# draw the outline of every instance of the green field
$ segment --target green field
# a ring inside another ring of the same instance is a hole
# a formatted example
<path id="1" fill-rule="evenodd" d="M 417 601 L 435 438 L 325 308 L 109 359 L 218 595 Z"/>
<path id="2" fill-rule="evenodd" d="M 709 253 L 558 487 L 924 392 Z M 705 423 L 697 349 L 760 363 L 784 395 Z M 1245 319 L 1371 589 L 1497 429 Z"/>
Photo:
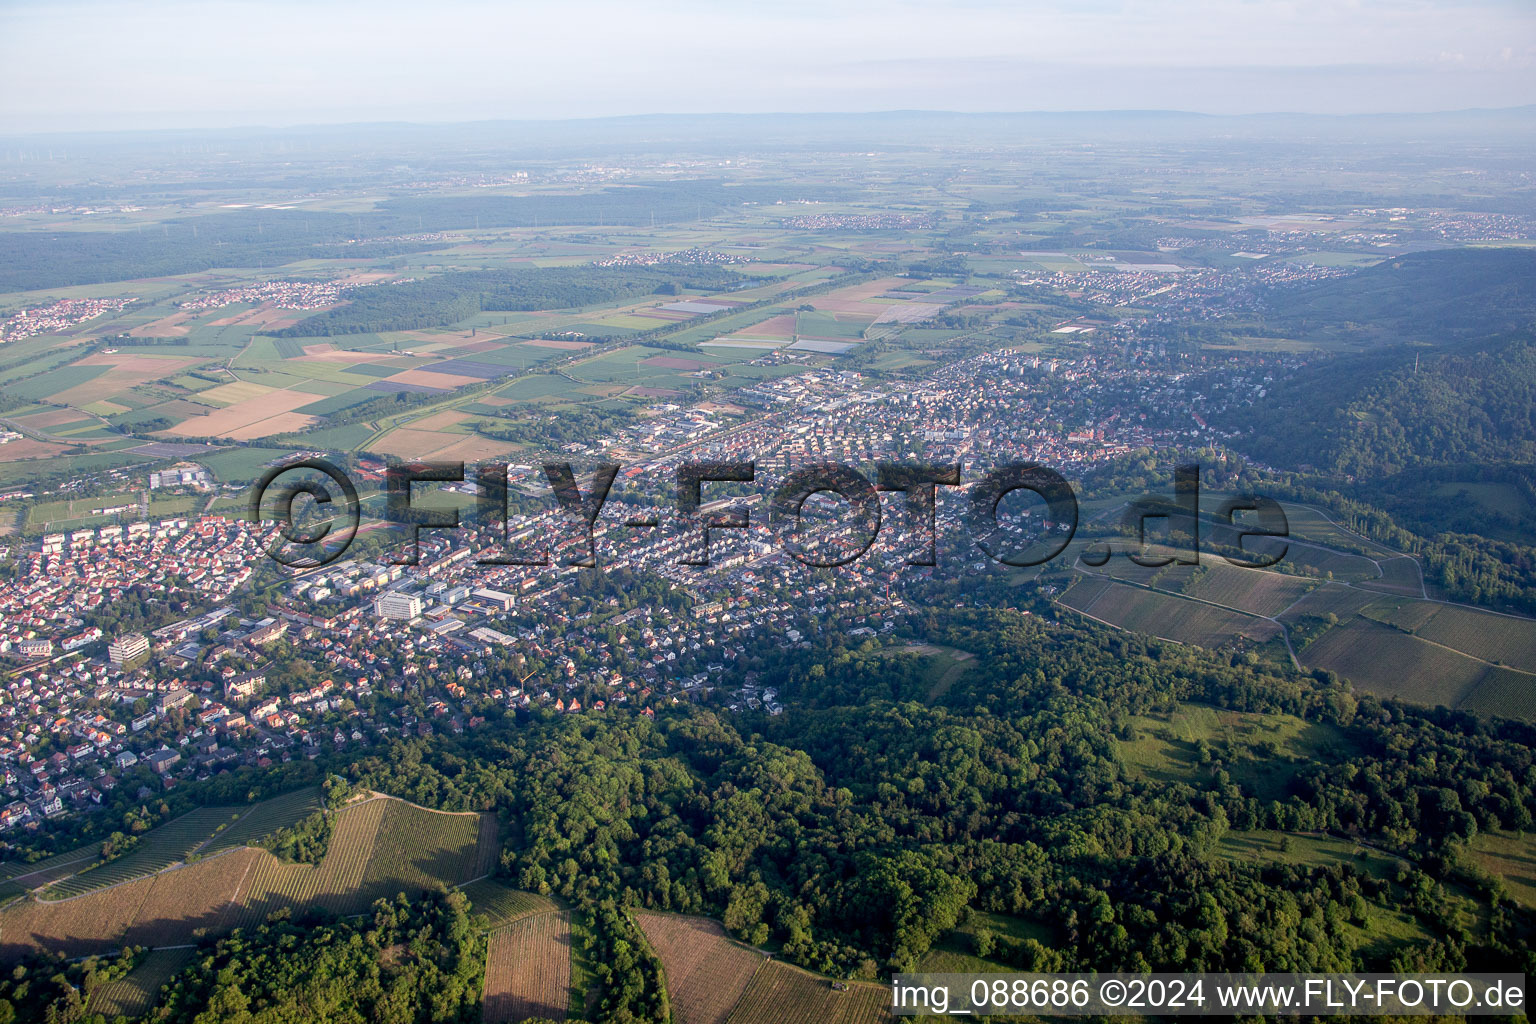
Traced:
<path id="1" fill-rule="evenodd" d="M 1468 856 L 1479 867 L 1502 880 L 1512 898 L 1529 909 L 1536 909 L 1536 837 L 1529 834 L 1493 833 L 1480 833 L 1470 843 Z"/>
<path id="2" fill-rule="evenodd" d="M 1349 734 L 1339 728 L 1282 714 L 1268 715 L 1228 711 L 1192 704 L 1182 704 L 1167 714 L 1133 716 L 1131 723 L 1135 739 L 1117 741 L 1117 753 L 1133 772 L 1163 782 L 1189 782 L 1207 775 L 1218 765 L 1246 792 L 1265 800 L 1282 797 L 1296 772 L 1310 765 L 1338 760 L 1356 748 Z"/>

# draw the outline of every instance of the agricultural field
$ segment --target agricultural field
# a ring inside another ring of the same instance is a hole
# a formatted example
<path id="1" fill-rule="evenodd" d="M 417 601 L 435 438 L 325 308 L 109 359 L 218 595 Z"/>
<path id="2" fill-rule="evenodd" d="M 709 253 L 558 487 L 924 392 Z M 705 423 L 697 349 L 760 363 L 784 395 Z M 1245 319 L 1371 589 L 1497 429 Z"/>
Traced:
<path id="1" fill-rule="evenodd" d="M 1337 523 L 1323 512 L 1310 506 L 1281 502 L 1288 524 L 1290 538 L 1311 542 L 1331 549 L 1368 555 L 1373 558 L 1380 557 L 1393 557 L 1401 554 L 1360 535 Z"/>
<path id="2" fill-rule="evenodd" d="M 146 954 L 127 976 L 97 988 L 91 993 L 87 1008 L 90 1012 L 100 1014 L 110 1020 L 119 1016 L 133 1018 L 147 1013 L 155 1004 L 161 988 L 191 962 L 196 950 L 187 948 L 152 950 Z"/>
<path id="3" fill-rule="evenodd" d="M 126 942 L 142 945 L 175 945 L 261 922 L 272 911 L 313 906 L 338 914 L 363 913 L 375 898 L 444 884 L 455 885 L 490 872 L 498 852 L 492 815 L 439 813 L 382 796 L 364 800 L 340 811 L 329 849 L 318 864 L 286 864 L 263 850 L 238 845 L 307 812 L 314 790 L 297 790 L 248 809 L 204 808 L 146 834 L 144 842 L 159 854 L 138 864 L 139 876 L 109 888 L 76 886 L 67 898 L 22 899 L 0 911 L 0 958 L 35 948 L 59 949 L 78 956 Z M 28 884 L 41 872 L 75 869 L 83 857 L 75 853 L 12 875 Z M 163 859 L 179 850 L 178 860 L 205 841 L 219 851 L 167 871 Z M 79 875 L 83 880 L 118 863 Z M 215 825 L 227 822 L 230 827 L 215 833 Z"/>
<path id="4" fill-rule="evenodd" d="M 43 893 L 48 899 L 63 899 L 155 873 L 184 860 L 213 836 L 218 829 L 237 820 L 241 812 L 235 807 L 208 807 L 196 809 L 143 835 L 135 848 L 114 860 L 53 883 Z"/>
<path id="5" fill-rule="evenodd" d="M 1409 596 L 1425 596 L 1425 590 L 1418 562 L 1410 556 L 1400 556 L 1393 558 L 1381 558 L 1376 561 L 1382 575 L 1378 579 L 1362 581 L 1361 585 L 1377 590 Z"/>
<path id="6" fill-rule="evenodd" d="M 489 1024 L 511 1024 L 535 1017 L 562 1020 L 567 1016 L 571 986 L 571 925 L 569 912 L 557 911 L 530 916 L 490 934 L 483 1001 L 483 1020 Z"/>
<path id="7" fill-rule="evenodd" d="M 1309 507 L 1288 505 L 1293 531 L 1371 553 L 1371 557 L 1320 546 L 1319 540 L 1292 541 L 1283 564 L 1286 572 L 1243 569 L 1207 552 L 1198 566 L 1143 567 L 1118 554 L 1100 568 L 1077 562 L 1077 575 L 1056 602 L 1106 624 L 1171 640 L 1214 647 L 1255 644 L 1259 655 L 1288 665 L 1287 639 L 1300 668 L 1330 670 L 1351 681 L 1360 691 L 1434 706 L 1440 705 L 1529 720 L 1536 715 L 1536 620 L 1425 599 L 1416 559 L 1388 552 L 1344 529 Z M 1123 500 L 1105 499 L 1085 504 L 1091 525 L 1074 543 L 1079 551 L 1093 538 L 1092 527 L 1099 517 L 1117 519 Z M 1228 528 L 1217 527 L 1217 541 Z"/>
<path id="8" fill-rule="evenodd" d="M 385 805 L 363 884 L 373 898 L 401 891 L 419 891 L 440 883 L 455 885 L 489 874 L 495 864 L 495 816 L 432 811 L 392 798 L 376 798 L 367 802 Z M 488 843 L 480 842 L 483 833 L 491 837 Z"/>
<path id="9" fill-rule="evenodd" d="M 815 1021 L 819 1024 L 870 1024 L 894 1020 L 889 1009 L 891 999 L 888 987 L 867 983 L 849 982 L 843 991 L 834 990 L 831 980 L 775 960 L 768 962 L 756 973 L 738 1005 L 728 1019 L 729 1024 L 783 1024 L 788 1021 Z"/>
<path id="10" fill-rule="evenodd" d="M 364 892 L 364 877 L 375 847 L 386 804 L 384 800 L 369 800 L 345 809 L 339 815 L 328 850 L 318 864 L 286 864 L 267 854 L 260 859 L 240 897 L 241 908 L 235 926 L 257 924 L 277 909 L 316 905 L 335 913 L 361 913 L 372 900 Z"/>
<path id="11" fill-rule="evenodd" d="M 501 927 L 535 914 L 557 911 L 559 907 L 555 902 L 546 897 L 510 887 L 498 881 L 486 878 L 466 884 L 461 888 L 471 902 L 475 913 L 485 915 L 489 920 L 492 928 Z"/>
<path id="12" fill-rule="evenodd" d="M 481 822 L 494 831 L 494 819 L 488 816 L 435 812 L 391 798 L 376 797 L 353 804 L 339 813 L 329 850 L 318 864 L 286 864 L 264 855 L 242 895 L 242 924 L 259 922 L 276 909 L 314 904 L 336 913 L 361 913 L 376 898 L 433 887 L 437 884 L 456 885 L 490 871 L 485 862 L 493 857 L 494 843 L 481 841 Z"/>
<path id="13" fill-rule="evenodd" d="M 1490 662 L 1527 672 L 1536 672 L 1536 625 L 1531 620 L 1452 605 L 1423 602 L 1389 602 L 1375 603 L 1363 612 L 1367 616 L 1396 627 L 1424 640 L 1470 654 Z"/>
<path id="14" fill-rule="evenodd" d="M 141 945 L 179 945 L 193 942 L 205 935 L 222 933 L 240 924 L 238 902 L 257 865 L 271 856 L 257 850 L 237 850 L 175 869 L 60 901 L 29 899 L 15 903 L 0 912 L 0 961 L 43 950 L 74 956 L 106 951 L 126 943 Z"/>
<path id="15" fill-rule="evenodd" d="M 1200 568 L 1183 588 L 1183 593 L 1194 598 L 1254 615 L 1274 617 L 1293 604 L 1314 585 L 1309 581 L 1275 572 L 1236 567 L 1222 559 L 1205 557 Z"/>
<path id="16" fill-rule="evenodd" d="M 238 912 L 241 891 L 266 853 L 252 849 L 239 849 L 186 867 L 157 875 L 141 902 L 123 938 L 129 944 L 143 946 L 178 945 L 228 931 L 231 919 Z M 106 892 L 101 897 L 110 898 L 112 893 Z"/>
<path id="17" fill-rule="evenodd" d="M 1454 707 L 1469 696 L 1490 667 L 1484 662 L 1365 618 L 1356 618 L 1332 628 L 1297 653 L 1305 668 L 1330 670 L 1350 680 L 1358 689 L 1383 697 L 1392 697 L 1432 706 Z"/>
<path id="18" fill-rule="evenodd" d="M 7 861 L 0 864 L 0 883 L 10 889 L 0 889 L 0 893 L 10 892 L 15 894 L 42 886 L 81 870 L 99 857 L 100 843 L 92 843 L 87 846 L 29 863 L 21 861 Z"/>
<path id="19" fill-rule="evenodd" d="M 259 802 L 231 823 L 223 827 L 195 852 L 208 855 L 257 841 L 282 828 L 291 827 L 322 807 L 321 795 L 318 787 L 307 787 Z"/>
<path id="20" fill-rule="evenodd" d="M 1510 669 L 1494 667 L 1490 669 L 1462 700 L 1457 707 L 1488 716 L 1500 716 L 1530 721 L 1536 720 L 1536 675 Z"/>
<path id="21" fill-rule="evenodd" d="M 762 954 L 731 939 L 718 922 L 705 918 L 636 910 L 634 916 L 652 949 L 661 961 L 676 1024 L 725 1024 L 756 973 L 767 960 Z"/>
<path id="22" fill-rule="evenodd" d="M 1269 620 L 1186 599 L 1179 596 L 1118 583 L 1110 583 L 1097 593 L 1075 587 L 1062 598 L 1062 603 L 1089 616 L 1119 627 L 1180 642 L 1214 647 L 1241 637 L 1261 642 L 1278 637 L 1282 628 Z"/>

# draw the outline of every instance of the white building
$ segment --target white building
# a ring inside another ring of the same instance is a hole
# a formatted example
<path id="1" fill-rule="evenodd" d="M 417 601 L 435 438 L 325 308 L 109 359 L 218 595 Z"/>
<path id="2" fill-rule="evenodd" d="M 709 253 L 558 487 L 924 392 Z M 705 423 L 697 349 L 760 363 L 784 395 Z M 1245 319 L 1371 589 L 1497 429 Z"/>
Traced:
<path id="1" fill-rule="evenodd" d="M 120 667 L 125 663 L 148 653 L 149 645 L 147 638 L 141 634 L 135 633 L 129 633 L 115 639 L 108 644 L 109 659 L 112 665 Z"/>
<path id="2" fill-rule="evenodd" d="M 420 616 L 422 609 L 422 601 L 418 596 L 392 592 L 381 595 L 374 603 L 375 614 L 380 618 L 410 620 Z"/>

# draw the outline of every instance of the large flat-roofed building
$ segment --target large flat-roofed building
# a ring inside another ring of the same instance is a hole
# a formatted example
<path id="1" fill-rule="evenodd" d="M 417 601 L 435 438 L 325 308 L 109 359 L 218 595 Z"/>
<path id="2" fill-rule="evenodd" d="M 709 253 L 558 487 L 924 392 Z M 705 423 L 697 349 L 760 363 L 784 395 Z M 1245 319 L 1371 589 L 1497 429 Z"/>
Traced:
<path id="1" fill-rule="evenodd" d="M 382 618 L 408 620 L 418 617 L 422 610 L 422 602 L 419 596 L 397 593 L 386 593 L 375 600 L 374 605 L 375 614 Z"/>
<path id="2" fill-rule="evenodd" d="M 120 667 L 126 663 L 142 657 L 148 654 L 150 647 L 147 639 L 144 635 L 137 633 L 129 633 L 112 640 L 108 645 L 109 659 L 112 665 Z"/>
<path id="3" fill-rule="evenodd" d="M 476 599 L 498 607 L 503 611 L 508 611 L 513 607 L 516 599 L 510 594 L 489 588 L 478 588 L 472 592 L 471 596 Z"/>

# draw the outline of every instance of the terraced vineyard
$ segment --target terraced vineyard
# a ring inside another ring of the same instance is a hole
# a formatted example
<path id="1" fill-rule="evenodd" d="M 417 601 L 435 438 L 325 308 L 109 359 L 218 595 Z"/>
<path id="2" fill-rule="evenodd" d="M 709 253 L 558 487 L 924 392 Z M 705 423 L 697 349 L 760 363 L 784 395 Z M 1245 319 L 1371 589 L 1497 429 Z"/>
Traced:
<path id="1" fill-rule="evenodd" d="M 0 903 L 78 871 L 96 860 L 99 855 L 100 843 L 93 843 L 84 847 L 33 862 L 11 861 L 0 863 Z"/>
<path id="2" fill-rule="evenodd" d="M 205 935 L 227 932 L 238 907 L 237 899 L 258 858 L 270 856 L 258 850 L 241 850 L 55 903 L 31 899 L 17 902 L 0 913 L 0 961 L 40 952 L 79 956 L 116 948 L 122 945 L 178 945 L 195 941 Z"/>
<path id="3" fill-rule="evenodd" d="M 134 849 L 115 860 L 53 883 L 44 893 L 48 899 L 62 899 L 155 873 L 183 860 L 214 835 L 219 827 L 234 822 L 240 815 L 240 809 L 225 807 L 206 807 L 196 809 L 164 825 L 145 833 Z"/>
<path id="4" fill-rule="evenodd" d="M 382 799 L 370 802 L 381 803 L 383 816 L 372 860 L 368 865 L 365 886 L 372 895 L 369 899 L 402 891 L 420 891 L 437 883 L 458 884 L 489 872 L 481 869 L 482 816 L 473 814 L 453 814 L 431 811 L 395 799 Z M 494 835 L 494 817 L 488 817 L 488 827 Z"/>
<path id="5" fill-rule="evenodd" d="M 210 934 L 219 934 L 229 929 L 229 922 L 238 910 L 241 892 L 260 861 L 269 855 L 257 850 L 240 848 L 194 865 L 156 875 L 122 941 L 135 946 L 176 945 L 198 940 Z M 97 898 L 110 899 L 113 893 L 103 893 Z"/>
<path id="6" fill-rule="evenodd" d="M 1099 568 L 1075 562 L 1076 578 L 1056 602 L 1109 625 L 1179 642 L 1217 648 L 1236 646 L 1306 670 L 1329 670 L 1349 680 L 1358 691 L 1433 706 L 1439 705 L 1531 721 L 1536 715 L 1536 619 L 1440 602 L 1426 597 L 1417 560 L 1355 537 L 1314 510 L 1289 505 L 1293 538 L 1282 564 L 1284 572 L 1236 568 L 1210 552 L 1202 555 L 1200 566 L 1142 566 L 1118 555 Z"/>
<path id="7" fill-rule="evenodd" d="M 348 808 L 340 813 L 326 854 L 318 864 L 286 864 L 269 855 L 264 856 L 253 872 L 248 886 L 241 896 L 242 910 L 233 924 L 237 927 L 259 923 L 269 914 L 281 908 L 313 905 L 335 913 L 346 914 L 363 912 L 371 901 L 363 892 L 364 876 L 372 857 L 387 803 L 382 800 L 369 800 Z"/>

